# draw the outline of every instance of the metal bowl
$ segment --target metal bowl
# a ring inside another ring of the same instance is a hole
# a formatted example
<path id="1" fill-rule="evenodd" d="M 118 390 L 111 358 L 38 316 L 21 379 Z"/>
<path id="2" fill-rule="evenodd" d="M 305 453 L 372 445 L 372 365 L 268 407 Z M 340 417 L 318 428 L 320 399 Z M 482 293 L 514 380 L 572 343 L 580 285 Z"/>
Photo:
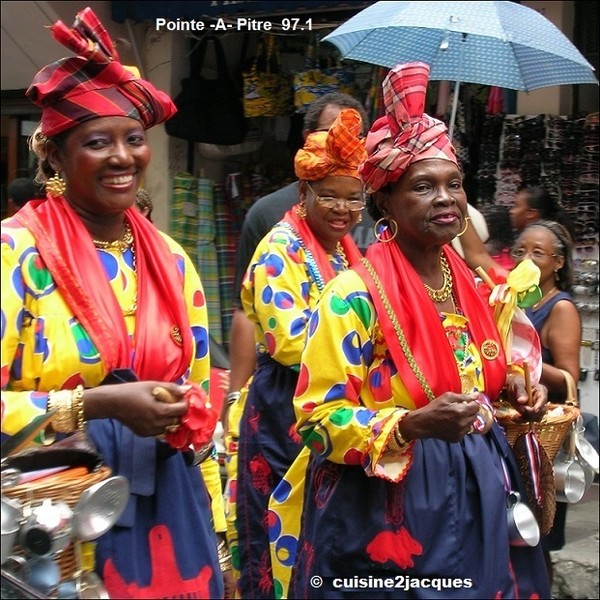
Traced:
<path id="1" fill-rule="evenodd" d="M 129 485 L 127 479 L 122 476 L 114 476 L 101 482 L 96 483 L 82 493 L 73 511 L 74 515 L 73 526 L 75 536 L 84 541 L 94 540 L 104 534 L 118 521 L 126 506 L 129 496 Z"/>
<path id="2" fill-rule="evenodd" d="M 18 533 L 23 519 L 23 512 L 21 504 L 2 495 L 1 500 L 1 564 L 4 564 L 11 554 Z"/>

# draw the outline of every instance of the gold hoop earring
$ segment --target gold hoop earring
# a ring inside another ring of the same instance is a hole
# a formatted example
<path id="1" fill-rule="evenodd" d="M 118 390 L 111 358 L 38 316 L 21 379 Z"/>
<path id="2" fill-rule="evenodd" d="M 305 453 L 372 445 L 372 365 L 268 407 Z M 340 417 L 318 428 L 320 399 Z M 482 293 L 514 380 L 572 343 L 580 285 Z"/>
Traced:
<path id="1" fill-rule="evenodd" d="M 392 218 L 382 217 L 375 223 L 374 228 L 374 234 L 376 239 L 380 242 L 384 243 L 388 243 L 394 240 L 398 232 L 398 225 L 396 221 Z M 390 237 L 384 238 L 381 234 L 388 229 L 393 230 L 393 233 L 391 233 Z M 384 228 L 381 233 L 377 231 L 380 227 Z"/>
<path id="2" fill-rule="evenodd" d="M 303 201 L 296 205 L 295 210 L 296 215 L 301 219 L 306 219 L 307 214 L 306 209 L 306 207 L 304 201 Z"/>
<path id="3" fill-rule="evenodd" d="M 66 189 L 66 185 L 65 181 L 61 178 L 57 171 L 56 174 L 48 180 L 45 184 L 45 190 L 49 193 L 51 197 L 55 198 L 63 195 Z"/>
<path id="4" fill-rule="evenodd" d="M 466 216 L 464 220 L 465 220 L 465 223 L 463 228 L 461 232 L 459 233 L 458 233 L 456 237 L 461 237 L 466 231 L 468 229 L 470 218 L 469 216 Z"/>

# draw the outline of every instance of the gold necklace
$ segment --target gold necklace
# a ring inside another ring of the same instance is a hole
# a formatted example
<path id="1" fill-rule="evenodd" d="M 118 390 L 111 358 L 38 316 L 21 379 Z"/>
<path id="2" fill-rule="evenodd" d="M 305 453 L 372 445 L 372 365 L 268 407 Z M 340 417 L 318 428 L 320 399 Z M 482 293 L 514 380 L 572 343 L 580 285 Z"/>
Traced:
<path id="1" fill-rule="evenodd" d="M 535 310 L 537 309 L 550 299 L 555 293 L 556 292 L 558 292 L 558 288 L 555 286 L 550 290 L 549 289 L 548 293 L 543 295 L 541 299 L 537 303 L 532 306 L 532 309 Z"/>
<path id="2" fill-rule="evenodd" d="M 449 265 L 443 253 L 440 257 L 440 264 L 443 276 L 443 284 L 441 288 L 435 289 L 423 282 L 429 297 L 433 302 L 440 303 L 444 302 L 451 296 L 453 288 L 453 280 Z"/>
<path id="3" fill-rule="evenodd" d="M 344 250 L 342 245 L 339 241 L 336 246 L 336 252 L 339 256 L 341 260 L 344 270 L 347 270 L 349 265 L 348 266 L 348 261 Z"/>
<path id="4" fill-rule="evenodd" d="M 126 222 L 124 224 L 124 232 L 121 239 L 110 242 L 102 240 L 93 239 L 93 243 L 96 248 L 106 250 L 110 250 L 112 249 L 117 250 L 122 253 L 126 251 L 132 244 L 134 240 L 130 225 Z"/>
<path id="5" fill-rule="evenodd" d="M 129 225 L 126 221 L 124 224 L 124 232 L 121 239 L 110 242 L 93 239 L 93 243 L 96 248 L 104 250 L 116 250 L 122 254 L 129 248 L 131 248 L 132 256 L 133 269 L 137 274 L 136 265 L 136 259 L 133 234 Z M 136 314 L 137 310 L 137 292 L 129 308 L 121 309 L 124 317 L 133 316 Z"/>

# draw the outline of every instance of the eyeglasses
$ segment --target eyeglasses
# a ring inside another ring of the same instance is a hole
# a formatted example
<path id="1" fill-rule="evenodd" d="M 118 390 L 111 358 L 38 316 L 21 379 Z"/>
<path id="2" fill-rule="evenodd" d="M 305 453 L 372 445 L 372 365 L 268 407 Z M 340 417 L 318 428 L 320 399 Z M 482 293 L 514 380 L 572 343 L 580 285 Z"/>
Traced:
<path id="1" fill-rule="evenodd" d="M 510 251 L 510 256 L 516 260 L 520 260 L 526 258 L 524 257 L 530 256 L 534 260 L 542 260 L 546 257 L 555 257 L 559 255 L 555 254 L 549 254 L 537 249 L 532 251 L 529 251 L 522 248 L 517 248 Z"/>
<path id="2" fill-rule="evenodd" d="M 338 198 L 327 196 L 322 197 L 317 194 L 307 182 L 306 184 L 307 188 L 311 191 L 315 198 L 316 202 L 320 205 L 329 209 L 335 208 L 339 203 L 343 203 L 345 207 L 347 207 L 349 211 L 354 212 L 361 211 L 365 208 L 366 202 L 362 191 L 360 198 Z"/>

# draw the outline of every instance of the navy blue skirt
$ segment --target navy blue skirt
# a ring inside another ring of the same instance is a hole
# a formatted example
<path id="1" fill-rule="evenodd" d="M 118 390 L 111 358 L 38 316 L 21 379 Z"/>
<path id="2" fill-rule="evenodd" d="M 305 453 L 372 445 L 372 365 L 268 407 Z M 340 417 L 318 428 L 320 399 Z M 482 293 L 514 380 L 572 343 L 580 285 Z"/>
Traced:
<path id="1" fill-rule="evenodd" d="M 261 356 L 250 388 L 240 424 L 238 456 L 237 504 L 236 523 L 240 561 L 240 573 L 239 586 L 241 597 L 246 600 L 254 598 L 274 598 L 267 517 L 269 497 L 302 448 L 300 439 L 295 432 L 295 418 L 292 401 L 299 373 L 265 356 Z"/>
<path id="2" fill-rule="evenodd" d="M 435 439 L 419 439 L 414 445 L 414 461 L 406 477 L 398 485 L 376 477 L 368 477 L 360 467 L 335 464 L 318 456 L 313 456 L 308 471 L 302 527 L 289 595 L 294 598 L 355 598 L 358 591 L 361 598 L 550 598 L 550 588 L 541 548 L 509 546 L 506 513 L 506 489 L 499 455 L 504 454 L 511 474 L 511 488 L 519 491 L 518 470 L 503 434 L 496 427 L 486 435 L 468 435 L 459 443 L 448 443 Z M 374 579 L 391 578 L 393 587 L 373 589 Z"/>

